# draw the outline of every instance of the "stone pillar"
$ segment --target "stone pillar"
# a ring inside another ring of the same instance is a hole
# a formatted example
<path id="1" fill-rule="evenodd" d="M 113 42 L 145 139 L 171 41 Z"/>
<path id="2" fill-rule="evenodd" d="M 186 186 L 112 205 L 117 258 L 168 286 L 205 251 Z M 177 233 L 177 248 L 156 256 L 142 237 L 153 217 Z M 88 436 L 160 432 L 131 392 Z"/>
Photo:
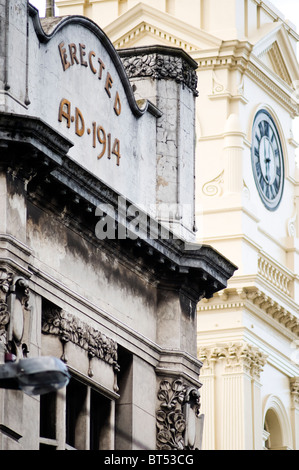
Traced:
<path id="1" fill-rule="evenodd" d="M 157 218 L 178 235 L 190 241 L 194 240 L 195 232 L 195 184 L 194 180 L 195 174 L 195 98 L 197 94 L 197 77 L 196 73 L 197 63 L 182 50 L 175 48 L 160 46 L 152 46 L 118 51 L 134 89 L 137 102 L 142 106 L 145 97 L 151 101 L 161 112 L 161 117 L 157 119 L 156 176 L 157 185 L 156 196 L 156 210 Z"/>
<path id="2" fill-rule="evenodd" d="M 154 368 L 135 355 L 125 356 L 126 361 L 122 363 L 122 358 L 120 354 L 119 398 L 116 403 L 116 418 L 115 422 L 116 438 L 116 450 L 155 450 L 156 446 L 155 425 L 155 417 L 152 412 L 155 408 L 155 398 L 156 378 Z"/>
<path id="3" fill-rule="evenodd" d="M 216 378 L 216 372 L 215 368 L 217 359 L 217 350 L 213 347 L 200 347 L 198 351 L 198 357 L 203 363 L 200 376 L 200 379 L 203 385 L 201 391 L 202 412 L 205 416 L 205 420 L 203 436 L 203 450 L 207 450 L 216 449 L 216 416 L 217 412 L 216 407 L 216 390 L 215 386 Z"/>
<path id="4" fill-rule="evenodd" d="M 24 113 L 30 102 L 28 94 L 28 65 L 29 61 L 28 40 L 28 4 L 27 0 L 19 0 L 17 1 L 5 0 L 0 2 L 0 27 L 1 31 L 0 44 L 0 49 L 5 53 L 1 54 L 0 81 L 0 110 L 8 112 L 16 111 L 14 112 Z"/>

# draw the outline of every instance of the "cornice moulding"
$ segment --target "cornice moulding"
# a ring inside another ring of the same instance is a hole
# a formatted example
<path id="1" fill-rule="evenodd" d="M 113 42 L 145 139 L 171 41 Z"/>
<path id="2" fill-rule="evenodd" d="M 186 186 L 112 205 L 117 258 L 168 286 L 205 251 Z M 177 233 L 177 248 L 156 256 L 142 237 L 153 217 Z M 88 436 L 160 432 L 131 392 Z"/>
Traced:
<path id="1" fill-rule="evenodd" d="M 75 308 L 80 317 L 85 319 L 97 329 L 100 328 L 102 332 L 120 345 L 127 347 L 134 353 L 140 356 L 145 361 L 162 373 L 166 371 L 165 367 L 175 373 L 175 371 L 169 366 L 175 364 L 180 364 L 180 374 L 196 383 L 202 364 L 198 358 L 184 351 L 178 350 L 167 350 L 124 323 L 110 312 L 106 311 L 103 307 L 95 304 L 91 301 L 80 295 L 49 274 L 31 266 L 31 284 L 36 293 L 47 297 L 53 303 L 62 305 L 64 310 L 71 312 Z M 198 371 L 194 376 L 194 370 Z"/>
<path id="2" fill-rule="evenodd" d="M 246 75 L 258 84 L 258 85 L 263 87 L 266 92 L 270 94 L 272 98 L 276 99 L 277 102 L 281 105 L 290 113 L 293 118 L 299 115 L 299 104 L 294 100 L 292 96 L 293 90 L 284 82 L 277 76 L 274 76 L 273 72 L 268 68 L 261 63 L 258 58 L 254 58 L 248 65 L 246 72 Z"/>
<path id="3" fill-rule="evenodd" d="M 140 3 L 123 14 L 104 28 L 107 35 L 108 35 L 115 44 L 118 40 L 115 36 L 119 37 L 120 31 L 123 31 L 123 36 L 128 30 L 128 28 L 133 29 L 142 22 L 153 26 L 157 28 L 165 28 L 171 31 L 175 31 L 174 36 L 181 34 L 182 38 L 186 37 L 194 39 L 195 42 L 194 47 L 199 49 L 201 42 L 210 47 L 219 47 L 222 41 L 218 38 L 207 32 L 199 29 L 184 22 L 167 13 L 149 6 L 141 2 Z"/>
<path id="4" fill-rule="evenodd" d="M 198 312 L 212 310 L 240 309 L 245 308 L 250 310 L 257 315 L 263 312 L 270 321 L 273 327 L 280 330 L 285 335 L 285 329 L 292 333 L 293 337 L 299 336 L 299 316 L 291 312 L 297 312 L 297 304 L 286 298 L 285 307 L 279 298 L 273 299 L 270 295 L 260 288 L 256 286 L 245 286 L 240 288 L 228 288 L 214 295 L 211 300 L 203 299 L 198 306 Z M 257 276 L 256 281 L 262 283 L 261 277 Z"/>

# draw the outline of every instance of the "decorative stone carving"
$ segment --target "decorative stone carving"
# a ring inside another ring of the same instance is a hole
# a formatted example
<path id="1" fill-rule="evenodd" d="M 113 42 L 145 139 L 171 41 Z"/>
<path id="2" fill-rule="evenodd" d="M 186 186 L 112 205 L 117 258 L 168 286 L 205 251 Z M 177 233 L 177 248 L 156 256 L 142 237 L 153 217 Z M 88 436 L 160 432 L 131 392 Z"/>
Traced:
<path id="1" fill-rule="evenodd" d="M 26 313 L 29 309 L 29 292 L 28 281 L 22 277 L 15 276 L 13 279 L 8 298 L 8 307 L 10 314 L 10 322 L 8 328 L 8 349 L 18 358 L 26 357 L 28 351 L 28 347 L 23 341 L 25 318 Z"/>
<path id="2" fill-rule="evenodd" d="M 4 349 L 19 358 L 25 357 L 28 351 L 27 345 L 23 343 L 24 321 L 24 313 L 28 310 L 29 296 L 28 281 L 21 277 L 15 276 L 5 268 L 0 268 L 0 340 L 4 345 Z"/>
<path id="3" fill-rule="evenodd" d="M 224 176 L 224 169 L 220 174 L 213 179 L 209 181 L 204 184 L 202 190 L 204 195 L 212 197 L 219 196 L 221 196 L 223 192 Z"/>
<path id="4" fill-rule="evenodd" d="M 157 448 L 160 450 L 181 450 L 194 449 L 195 439 L 195 432 L 194 425 L 190 430 L 190 419 L 189 412 L 191 407 L 193 415 L 196 419 L 199 415 L 200 403 L 200 397 L 199 390 L 184 383 L 179 379 L 171 383 L 167 380 L 161 381 L 158 393 L 158 398 L 161 403 L 156 415 L 157 423 Z"/>
<path id="5" fill-rule="evenodd" d="M 197 76 L 196 72 L 188 63 L 184 58 L 156 52 L 150 52 L 150 48 L 142 54 L 134 56 L 122 56 L 122 51 L 120 50 L 120 55 L 127 74 L 130 79 L 140 77 L 150 77 L 157 80 L 164 79 L 171 79 L 188 87 L 197 97 Z"/>
<path id="6" fill-rule="evenodd" d="M 214 71 L 212 71 L 212 95 L 227 95 L 230 93 L 220 81 L 217 77 Z"/>
<path id="7" fill-rule="evenodd" d="M 222 360 L 225 364 L 225 372 L 245 372 L 251 375 L 255 379 L 259 379 L 261 371 L 266 363 L 267 356 L 256 347 L 245 342 L 238 342 L 236 343 L 225 343 L 218 346 L 210 346 L 200 347 L 198 351 L 199 359 L 203 362 L 203 366 L 202 370 L 203 374 L 208 372 L 211 367 L 211 362 L 215 363 L 217 361 Z"/>
<path id="8" fill-rule="evenodd" d="M 294 378 L 290 378 L 290 390 L 292 402 L 292 406 L 299 409 L 299 377 L 292 377 Z"/>
<path id="9" fill-rule="evenodd" d="M 294 208 L 292 216 L 287 220 L 287 235 L 292 238 L 296 237 L 297 235 L 297 217 L 298 209 L 297 204 L 298 206 L 297 199 L 296 197 L 294 200 Z"/>
<path id="10" fill-rule="evenodd" d="M 70 341 L 86 351 L 90 359 L 96 357 L 104 361 L 113 367 L 114 371 L 118 371 L 119 367 L 117 360 L 118 356 L 117 351 L 117 343 L 89 325 L 82 322 L 74 316 L 56 307 L 48 308 L 43 312 L 42 323 L 42 333 L 56 335 L 58 336 L 63 346 L 63 354 L 61 358 L 64 362 L 68 362 L 64 352 L 64 345 Z"/>
<path id="11" fill-rule="evenodd" d="M 9 291 L 13 281 L 13 274 L 8 272 L 5 268 L 1 268 L 0 271 L 0 343 L 4 343 L 5 349 L 7 346 L 7 327 L 9 323 L 10 319 L 10 314 L 8 310 L 7 299 L 7 295 Z"/>

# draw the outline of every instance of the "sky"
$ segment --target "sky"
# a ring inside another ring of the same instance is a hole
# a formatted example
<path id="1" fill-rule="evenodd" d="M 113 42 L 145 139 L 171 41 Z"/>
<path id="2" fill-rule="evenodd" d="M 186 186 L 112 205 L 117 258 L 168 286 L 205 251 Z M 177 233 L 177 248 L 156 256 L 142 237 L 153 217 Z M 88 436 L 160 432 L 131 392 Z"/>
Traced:
<path id="1" fill-rule="evenodd" d="M 290 19 L 297 27 L 297 31 L 299 32 L 299 0 L 270 0 L 273 5 L 277 8 L 285 15 L 286 19 Z M 45 8 L 46 0 L 30 0 L 30 3 L 40 10 L 40 16 L 45 16 Z M 185 0 L 180 0 L 183 1 Z"/>

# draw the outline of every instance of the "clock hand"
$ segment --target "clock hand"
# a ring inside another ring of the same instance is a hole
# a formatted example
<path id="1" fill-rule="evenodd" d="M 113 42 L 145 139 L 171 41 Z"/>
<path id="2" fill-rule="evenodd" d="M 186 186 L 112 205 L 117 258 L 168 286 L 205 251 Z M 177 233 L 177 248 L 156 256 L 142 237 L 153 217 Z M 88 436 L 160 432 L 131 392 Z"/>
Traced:
<path id="1" fill-rule="evenodd" d="M 269 172 L 270 156 L 269 147 L 269 143 L 267 139 L 265 139 L 264 148 L 264 152 L 265 170 L 265 178 L 268 183 L 269 180 Z"/>

